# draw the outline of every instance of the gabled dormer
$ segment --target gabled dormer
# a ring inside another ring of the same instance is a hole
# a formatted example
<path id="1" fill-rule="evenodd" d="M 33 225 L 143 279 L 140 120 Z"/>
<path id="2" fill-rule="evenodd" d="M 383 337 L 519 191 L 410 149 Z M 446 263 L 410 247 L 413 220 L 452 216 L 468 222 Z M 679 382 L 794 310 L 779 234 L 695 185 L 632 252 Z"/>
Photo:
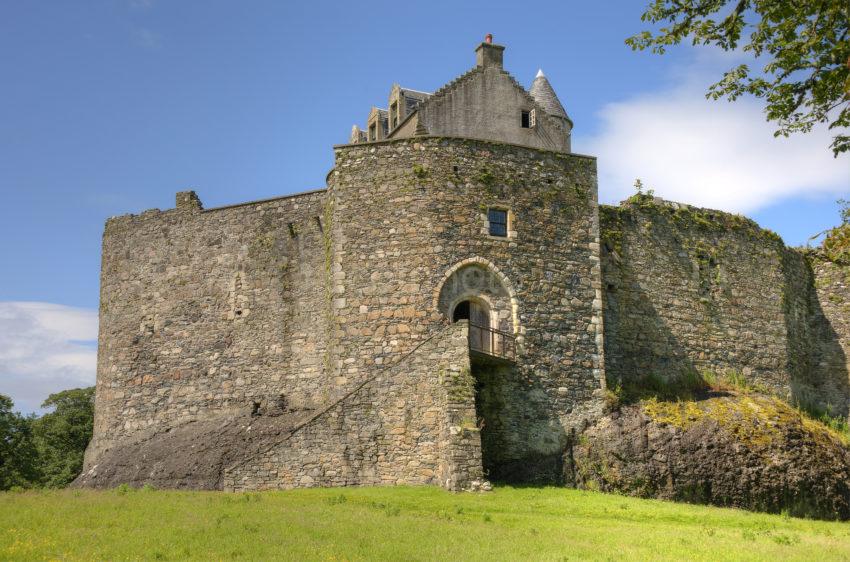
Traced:
<path id="1" fill-rule="evenodd" d="M 383 140 L 387 137 L 389 131 L 388 124 L 388 110 L 375 107 L 372 107 L 368 116 L 366 133 L 367 141 L 371 142 Z"/>
<path id="2" fill-rule="evenodd" d="M 393 131 L 431 95 L 430 93 L 404 88 L 397 84 L 393 84 L 388 101 L 388 115 L 389 129 L 390 133 Z"/>

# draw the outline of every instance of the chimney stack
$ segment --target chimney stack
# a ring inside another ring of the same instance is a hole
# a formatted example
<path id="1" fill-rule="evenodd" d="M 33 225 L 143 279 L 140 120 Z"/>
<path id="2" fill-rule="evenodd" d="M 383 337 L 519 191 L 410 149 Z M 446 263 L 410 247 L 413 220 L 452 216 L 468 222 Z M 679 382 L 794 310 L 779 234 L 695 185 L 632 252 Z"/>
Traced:
<path id="1" fill-rule="evenodd" d="M 492 43 L 493 38 L 492 34 L 487 33 L 485 40 L 475 49 L 477 66 L 484 67 L 494 66 L 500 69 L 503 67 L 503 52 L 505 47 L 500 45 L 496 45 Z"/>

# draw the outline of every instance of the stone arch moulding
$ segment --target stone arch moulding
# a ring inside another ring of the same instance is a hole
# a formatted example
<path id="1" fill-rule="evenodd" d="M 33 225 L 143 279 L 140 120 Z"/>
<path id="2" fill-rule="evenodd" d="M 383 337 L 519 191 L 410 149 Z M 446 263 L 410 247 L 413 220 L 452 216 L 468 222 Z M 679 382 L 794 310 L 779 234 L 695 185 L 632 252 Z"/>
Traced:
<path id="1" fill-rule="evenodd" d="M 489 305 L 493 304 L 488 295 L 479 293 L 461 293 L 448 300 L 441 305 L 441 297 L 446 286 L 450 279 L 462 269 L 472 266 L 477 266 L 487 271 L 494 276 L 507 294 L 510 304 L 511 331 L 517 336 L 517 343 L 521 342 L 524 331 L 520 325 L 519 318 L 519 306 L 514 286 L 509 279 L 494 263 L 487 259 L 479 256 L 474 256 L 458 262 L 447 270 L 434 290 L 432 305 L 434 309 L 440 312 L 450 320 L 452 311 L 456 305 L 471 296 L 483 300 Z"/>

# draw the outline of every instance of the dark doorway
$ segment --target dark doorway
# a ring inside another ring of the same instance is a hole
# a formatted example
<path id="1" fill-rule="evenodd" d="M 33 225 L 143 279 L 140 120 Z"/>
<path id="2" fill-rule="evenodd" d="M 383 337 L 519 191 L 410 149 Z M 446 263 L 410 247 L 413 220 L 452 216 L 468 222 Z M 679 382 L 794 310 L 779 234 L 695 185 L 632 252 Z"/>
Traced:
<path id="1" fill-rule="evenodd" d="M 460 320 L 468 320 L 470 325 L 469 332 L 469 341 L 471 349 L 479 352 L 490 353 L 491 349 L 490 326 L 490 316 L 487 304 L 476 300 L 466 300 L 457 304 L 452 314 L 452 321 L 456 322 Z"/>
<path id="2" fill-rule="evenodd" d="M 469 320 L 470 316 L 470 301 L 463 301 L 456 306 L 453 315 L 452 321 L 456 322 L 460 320 Z"/>

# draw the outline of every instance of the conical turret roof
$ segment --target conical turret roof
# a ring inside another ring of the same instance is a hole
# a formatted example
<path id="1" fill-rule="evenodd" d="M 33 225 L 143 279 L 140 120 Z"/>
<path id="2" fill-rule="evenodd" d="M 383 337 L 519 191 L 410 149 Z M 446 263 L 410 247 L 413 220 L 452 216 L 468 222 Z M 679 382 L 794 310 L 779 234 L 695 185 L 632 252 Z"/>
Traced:
<path id="1" fill-rule="evenodd" d="M 550 115 L 563 118 L 570 120 L 570 119 L 551 85 L 542 70 L 539 70 L 530 88 L 529 93 L 540 106 Z"/>

